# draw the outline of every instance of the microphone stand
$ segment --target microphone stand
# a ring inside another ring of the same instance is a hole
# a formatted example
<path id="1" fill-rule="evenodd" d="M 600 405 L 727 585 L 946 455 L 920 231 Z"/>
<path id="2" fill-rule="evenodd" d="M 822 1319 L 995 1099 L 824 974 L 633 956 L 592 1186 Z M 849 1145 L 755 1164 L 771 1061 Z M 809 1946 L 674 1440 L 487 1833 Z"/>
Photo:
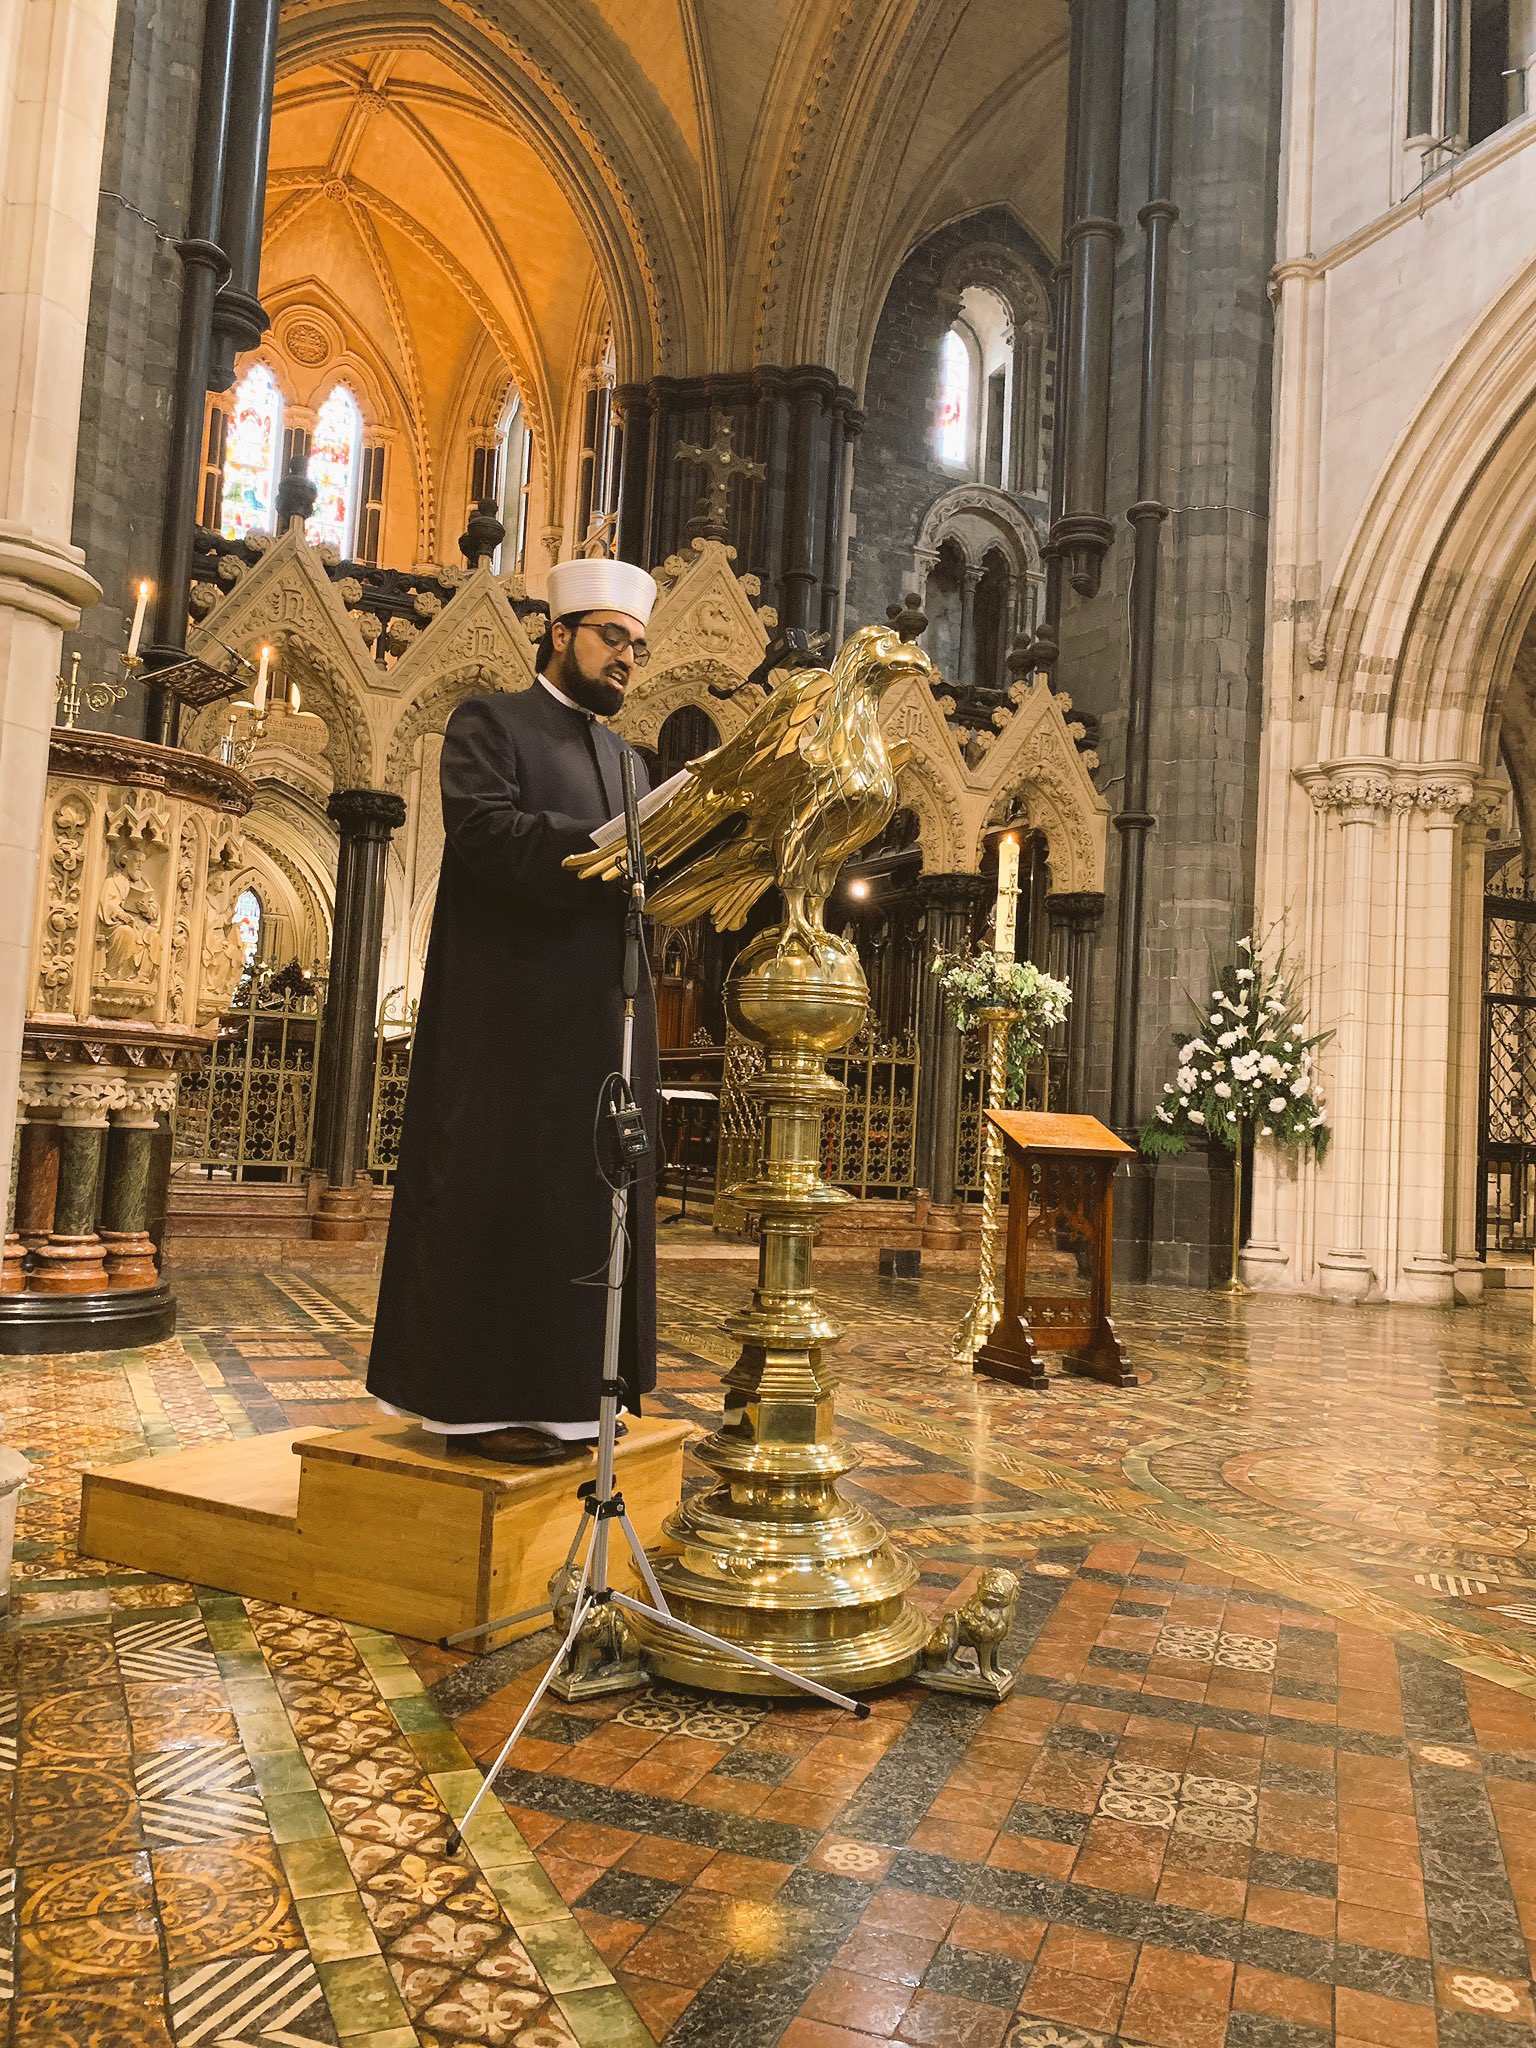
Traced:
<path id="1" fill-rule="evenodd" d="M 440 1638 L 444 1649 L 549 1612 L 566 1631 L 562 1642 L 459 1822 L 449 1825 L 448 1853 L 458 1854 L 470 1822 L 547 1693 L 570 1663 L 582 1666 L 566 1678 L 566 1697 L 630 1689 L 644 1684 L 647 1675 L 623 1616 L 641 1616 L 650 1630 L 670 1633 L 721 1652 L 792 1687 L 867 1719 L 871 1709 L 864 1703 L 695 1627 L 671 1613 L 615 1484 L 614 1459 L 623 1386 L 619 1373 L 623 1286 L 627 1252 L 629 1196 L 635 1172 L 651 1146 L 631 1090 L 635 1011 L 640 979 L 647 879 L 631 753 L 626 746 L 620 760 L 626 833 L 627 903 L 621 985 L 624 1002 L 618 1092 L 607 1111 L 620 1162 L 613 1184 L 596 1476 L 576 1489 L 584 1507 L 562 1567 L 552 1576 L 549 1602 Z M 611 1586 L 609 1568 L 609 1529 L 617 1520 L 647 1598 L 639 1600 Z M 578 1568 L 577 1557 L 589 1527 L 592 1535 Z"/>

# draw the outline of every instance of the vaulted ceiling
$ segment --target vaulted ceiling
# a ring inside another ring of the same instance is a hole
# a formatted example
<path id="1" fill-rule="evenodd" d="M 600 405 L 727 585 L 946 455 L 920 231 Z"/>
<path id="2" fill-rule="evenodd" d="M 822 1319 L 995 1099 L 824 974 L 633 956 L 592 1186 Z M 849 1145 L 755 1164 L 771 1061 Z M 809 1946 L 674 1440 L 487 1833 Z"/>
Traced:
<path id="1" fill-rule="evenodd" d="M 1003 202 L 1050 248 L 1059 228 L 1066 78 L 1066 0 L 285 0 L 261 290 L 282 331 L 283 310 L 320 307 L 341 353 L 375 386 L 374 403 L 444 442 L 517 381 L 546 474 L 563 468 L 577 390 L 604 324 L 611 321 L 620 382 L 774 363 L 822 362 L 858 387 L 885 292 L 902 257 L 926 232 L 972 209 Z M 428 464 L 417 486 L 425 501 L 437 489 Z"/>

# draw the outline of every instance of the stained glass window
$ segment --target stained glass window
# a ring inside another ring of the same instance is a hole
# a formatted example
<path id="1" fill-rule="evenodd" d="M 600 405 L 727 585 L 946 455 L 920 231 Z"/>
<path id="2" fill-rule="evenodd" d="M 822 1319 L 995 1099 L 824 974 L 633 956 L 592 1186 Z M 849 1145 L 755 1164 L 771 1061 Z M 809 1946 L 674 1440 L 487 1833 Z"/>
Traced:
<path id="1" fill-rule="evenodd" d="M 936 439 L 938 456 L 941 461 L 957 467 L 967 466 L 970 459 L 970 429 L 972 368 L 970 352 L 958 331 L 952 326 L 944 335 L 940 351 L 940 368 Z"/>
<path id="2" fill-rule="evenodd" d="M 224 451 L 221 532 L 233 538 L 272 531 L 283 399 L 270 370 L 258 362 L 247 372 L 234 394 Z"/>
<path id="3" fill-rule="evenodd" d="M 306 522 L 306 538 L 313 544 L 330 542 L 344 558 L 350 554 L 361 421 L 356 401 L 345 385 L 336 384 L 318 411 L 306 472 L 319 491 L 314 515 Z"/>
<path id="4" fill-rule="evenodd" d="M 260 943 L 264 908 L 261 898 L 253 888 L 246 888 L 235 901 L 233 916 L 233 929 L 242 947 L 247 965 L 255 959 Z"/>

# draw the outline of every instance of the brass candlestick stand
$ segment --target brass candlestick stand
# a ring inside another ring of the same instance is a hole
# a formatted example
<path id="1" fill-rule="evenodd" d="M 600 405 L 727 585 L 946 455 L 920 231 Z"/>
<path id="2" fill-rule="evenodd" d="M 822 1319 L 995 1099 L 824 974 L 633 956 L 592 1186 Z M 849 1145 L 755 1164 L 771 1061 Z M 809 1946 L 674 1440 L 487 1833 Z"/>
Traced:
<path id="1" fill-rule="evenodd" d="M 1002 1205 L 1003 1144 L 999 1133 L 986 1114 L 981 1115 L 982 1185 L 979 1280 L 977 1293 L 951 1344 L 952 1357 L 959 1363 L 971 1364 L 999 1321 L 1002 1311 L 996 1285 L 996 1267 Z M 1006 1105 L 1009 1041 L 1018 1012 L 998 1006 L 980 1011 L 986 1058 L 982 1110 L 999 1109 Z"/>
<path id="2" fill-rule="evenodd" d="M 1244 1130 L 1239 1122 L 1233 1156 L 1234 1170 L 1231 1235 L 1231 1265 L 1228 1279 L 1214 1290 L 1233 1297 L 1245 1295 L 1250 1291 L 1240 1277 L 1239 1267 L 1241 1243 L 1242 1204 L 1244 1185 Z"/>

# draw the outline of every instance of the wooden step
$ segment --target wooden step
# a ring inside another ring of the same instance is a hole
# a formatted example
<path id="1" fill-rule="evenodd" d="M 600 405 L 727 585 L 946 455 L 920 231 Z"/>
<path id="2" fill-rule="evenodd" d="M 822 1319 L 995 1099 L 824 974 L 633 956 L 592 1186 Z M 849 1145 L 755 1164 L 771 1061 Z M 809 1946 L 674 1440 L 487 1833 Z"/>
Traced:
<path id="1" fill-rule="evenodd" d="M 576 1489 L 596 1472 L 590 1451 L 553 1467 L 519 1468 L 445 1451 L 442 1440 L 407 1423 L 383 1420 L 347 1430 L 279 1432 L 88 1470 L 83 1476 L 79 1547 L 83 1554 L 427 1641 L 541 1602 L 582 1515 Z M 660 1418 L 632 1418 L 617 1450 L 616 1471 L 632 1523 L 645 1547 L 661 1542 L 663 1521 L 678 1506 L 684 1445 L 697 1425 Z M 615 1583 L 630 1589 L 638 1582 L 622 1541 L 612 1545 Z M 502 1643 L 545 1624 L 538 1619 L 485 1637 L 481 1647 Z"/>

